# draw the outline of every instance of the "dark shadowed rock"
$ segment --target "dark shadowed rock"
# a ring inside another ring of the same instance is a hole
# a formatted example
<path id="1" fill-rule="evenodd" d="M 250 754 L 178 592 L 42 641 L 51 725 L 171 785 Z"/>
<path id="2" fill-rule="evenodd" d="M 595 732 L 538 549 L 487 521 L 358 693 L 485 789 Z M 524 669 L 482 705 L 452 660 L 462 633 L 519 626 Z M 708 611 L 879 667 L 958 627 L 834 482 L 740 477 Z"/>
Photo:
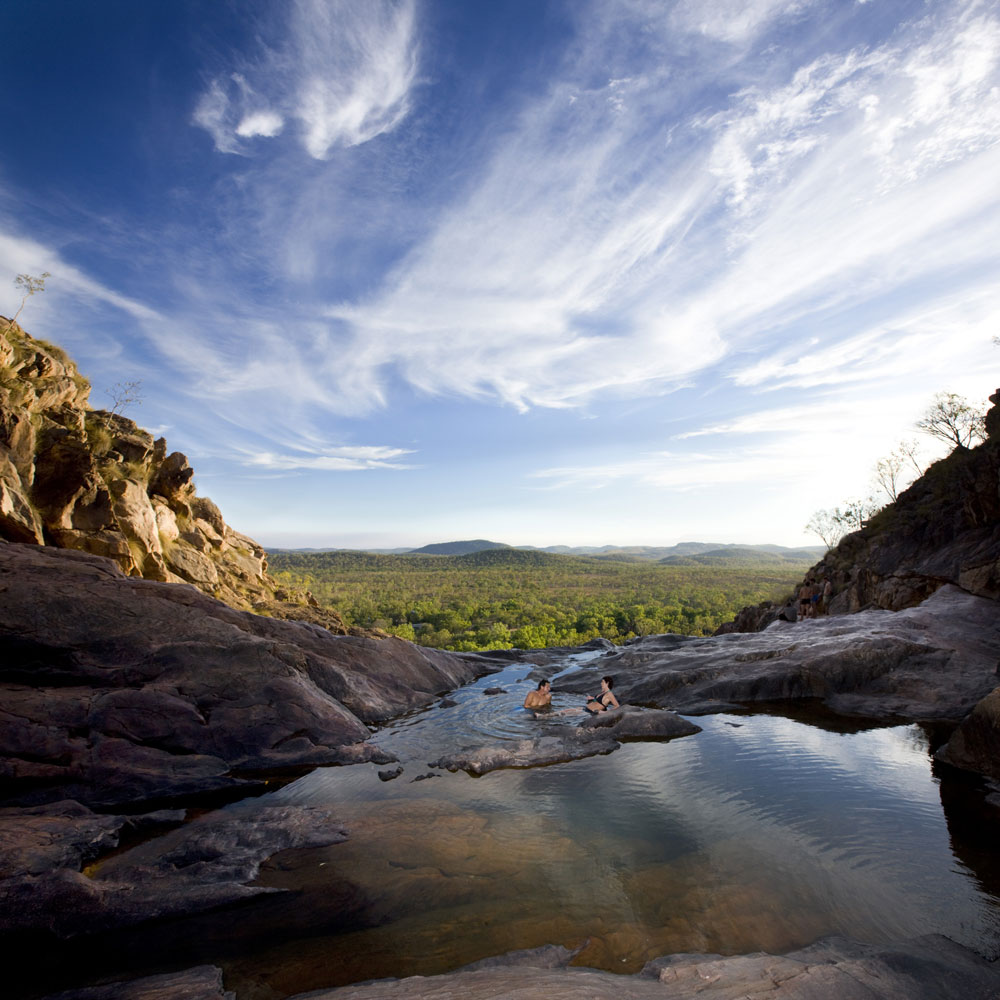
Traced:
<path id="1" fill-rule="evenodd" d="M 263 806 L 242 804 L 210 813 L 172 831 L 104 860 L 87 876 L 68 867 L 57 866 L 54 854 L 44 854 L 48 831 L 38 824 L 32 829 L 40 856 L 33 873 L 24 869 L 0 882 L 0 926 L 7 931 L 48 931 L 63 936 L 108 929 L 177 914 L 188 914 L 277 890 L 247 884 L 255 878 L 261 862 L 280 850 L 296 847 L 315 847 L 342 842 L 348 835 L 329 809 L 312 806 Z M 124 825 L 124 818 L 90 816 L 77 823 L 80 829 L 99 829 L 101 821 L 108 823 L 110 847 L 114 842 L 113 828 Z M 30 857 L 29 836 L 21 833 L 19 858 Z M 71 842 L 70 847 L 82 860 L 89 853 Z M 9 836 L 6 824 L 0 831 L 6 840 Z"/>
<path id="2" fill-rule="evenodd" d="M 221 969 L 214 966 L 199 966 L 188 970 L 151 976 L 127 982 L 117 982 L 103 985 L 65 991 L 48 996 L 44 1000 L 236 1000 L 236 995 L 224 989 Z"/>
<path id="3" fill-rule="evenodd" d="M 949 740 L 936 754 L 937 759 L 962 769 L 979 773 L 994 779 L 1000 779 L 1000 686 L 980 701 L 952 735 Z"/>
<path id="4" fill-rule="evenodd" d="M 69 798 L 104 808 L 239 786 L 241 772 L 386 758 L 363 743 L 371 735 L 367 724 L 422 706 L 475 677 L 488 664 L 396 640 L 333 635 L 318 626 L 266 618 L 231 608 L 190 587 L 126 577 L 108 560 L 78 552 L 0 542 L 0 583 L 4 612 L 0 622 L 0 790 L 8 802 L 34 803 Z"/>
<path id="5" fill-rule="evenodd" d="M 16 875 L 36 876 L 60 867 L 79 869 L 101 854 L 117 846 L 119 832 L 126 822 L 123 817 L 99 815 L 77 802 L 68 800 L 30 808 L 0 810 L 0 878 L 9 878 Z"/>

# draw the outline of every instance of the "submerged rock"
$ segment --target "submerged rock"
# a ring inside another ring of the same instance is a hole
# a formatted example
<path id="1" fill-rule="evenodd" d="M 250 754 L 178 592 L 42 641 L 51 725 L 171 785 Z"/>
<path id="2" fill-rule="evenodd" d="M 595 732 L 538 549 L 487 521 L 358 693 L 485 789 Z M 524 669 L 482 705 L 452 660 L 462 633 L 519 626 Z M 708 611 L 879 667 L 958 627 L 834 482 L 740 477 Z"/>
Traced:
<path id="1" fill-rule="evenodd" d="M 205 965 L 178 972 L 160 974 L 126 982 L 118 982 L 60 992 L 49 996 L 45 1000 L 236 1000 L 236 994 L 224 989 L 222 970 L 215 966 Z"/>

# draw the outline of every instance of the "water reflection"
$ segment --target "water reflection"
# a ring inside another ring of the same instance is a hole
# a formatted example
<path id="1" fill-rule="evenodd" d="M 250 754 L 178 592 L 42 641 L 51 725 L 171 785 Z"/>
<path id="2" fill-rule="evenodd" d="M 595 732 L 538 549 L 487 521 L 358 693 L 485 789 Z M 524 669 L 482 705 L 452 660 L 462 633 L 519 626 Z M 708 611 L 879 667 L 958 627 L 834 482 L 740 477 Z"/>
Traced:
<path id="1" fill-rule="evenodd" d="M 413 782 L 440 753 L 470 744 L 526 737 L 553 723 L 519 709 L 532 684 L 520 665 L 456 693 L 453 707 L 428 709 L 382 732 L 378 741 L 400 755 L 405 775 L 389 783 L 379 782 L 374 766 L 319 770 L 274 795 L 282 801 L 335 803 L 352 835 L 349 842 L 318 851 L 284 852 L 262 873 L 261 882 L 298 892 L 270 904 L 314 915 L 313 933 L 226 963 L 228 986 L 259 1000 L 360 979 L 441 972 L 485 956 L 550 943 L 586 947 L 576 962 L 631 973 L 650 958 L 673 952 L 785 951 L 835 932 L 873 942 L 937 932 L 995 958 L 1000 938 L 996 898 L 955 856 L 923 730 L 915 726 L 836 732 L 773 715 L 699 717 L 702 734 L 666 744 L 629 744 L 610 756 L 474 778 L 459 773 Z M 506 694 L 483 695 L 488 686 L 505 688 Z"/>

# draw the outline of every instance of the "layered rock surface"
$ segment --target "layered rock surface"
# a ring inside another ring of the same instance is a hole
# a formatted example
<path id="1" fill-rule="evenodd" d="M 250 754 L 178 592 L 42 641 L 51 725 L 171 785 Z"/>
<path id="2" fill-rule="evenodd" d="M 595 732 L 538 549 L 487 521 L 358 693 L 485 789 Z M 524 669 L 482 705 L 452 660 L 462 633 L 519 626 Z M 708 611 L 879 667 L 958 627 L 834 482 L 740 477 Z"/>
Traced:
<path id="1" fill-rule="evenodd" d="M 898 612 L 873 610 L 846 616 L 832 616 L 795 623 L 776 622 L 760 633 L 734 633 L 708 638 L 668 635 L 641 638 L 598 659 L 563 684 L 564 689 L 583 692 L 593 689 L 602 674 L 614 675 L 619 700 L 697 714 L 755 702 L 818 699 L 837 712 L 868 717 L 959 721 L 996 686 L 1000 646 L 1000 618 L 996 603 L 946 585 L 917 607 Z"/>
<path id="2" fill-rule="evenodd" d="M 159 581 L 189 583 L 237 608 L 255 609 L 280 618 L 307 618 L 341 635 L 350 631 L 334 611 L 320 608 L 306 595 L 284 591 L 267 572 L 266 553 L 257 542 L 227 525 L 217 505 L 196 493 L 189 459 L 120 414 L 89 408 L 90 385 L 60 348 L 31 337 L 17 325 L 0 317 L 0 540 L 68 548 L 114 559 L 125 574 Z"/>
<path id="3" fill-rule="evenodd" d="M 235 771 L 363 760 L 370 724 L 417 707 L 490 669 L 486 663 L 398 641 L 335 635 L 313 625 L 275 620 L 231 608 L 191 587 L 126 577 L 112 561 L 78 552 L 6 543 L 0 546 L 0 785 L 5 800 L 28 803 L 69 798 L 100 807 L 162 799 L 239 784 Z"/>

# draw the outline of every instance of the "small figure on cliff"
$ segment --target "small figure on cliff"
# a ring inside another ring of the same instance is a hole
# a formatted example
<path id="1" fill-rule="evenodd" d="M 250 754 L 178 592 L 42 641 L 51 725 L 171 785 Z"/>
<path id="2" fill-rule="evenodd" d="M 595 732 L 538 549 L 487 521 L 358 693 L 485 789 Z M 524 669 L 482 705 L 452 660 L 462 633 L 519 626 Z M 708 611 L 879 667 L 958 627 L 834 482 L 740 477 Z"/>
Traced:
<path id="1" fill-rule="evenodd" d="M 832 595 L 832 583 L 827 577 L 823 582 L 821 607 L 823 614 L 829 614 L 829 606 Z"/>
<path id="2" fill-rule="evenodd" d="M 527 709 L 548 708 L 551 704 L 551 686 L 549 680 L 543 680 L 538 683 L 537 689 L 530 691 L 527 695 L 524 702 L 524 707 Z"/>
<path id="3" fill-rule="evenodd" d="M 803 619 L 814 616 L 815 609 L 812 600 L 815 589 L 812 584 L 804 584 L 799 591 L 799 618 Z"/>

